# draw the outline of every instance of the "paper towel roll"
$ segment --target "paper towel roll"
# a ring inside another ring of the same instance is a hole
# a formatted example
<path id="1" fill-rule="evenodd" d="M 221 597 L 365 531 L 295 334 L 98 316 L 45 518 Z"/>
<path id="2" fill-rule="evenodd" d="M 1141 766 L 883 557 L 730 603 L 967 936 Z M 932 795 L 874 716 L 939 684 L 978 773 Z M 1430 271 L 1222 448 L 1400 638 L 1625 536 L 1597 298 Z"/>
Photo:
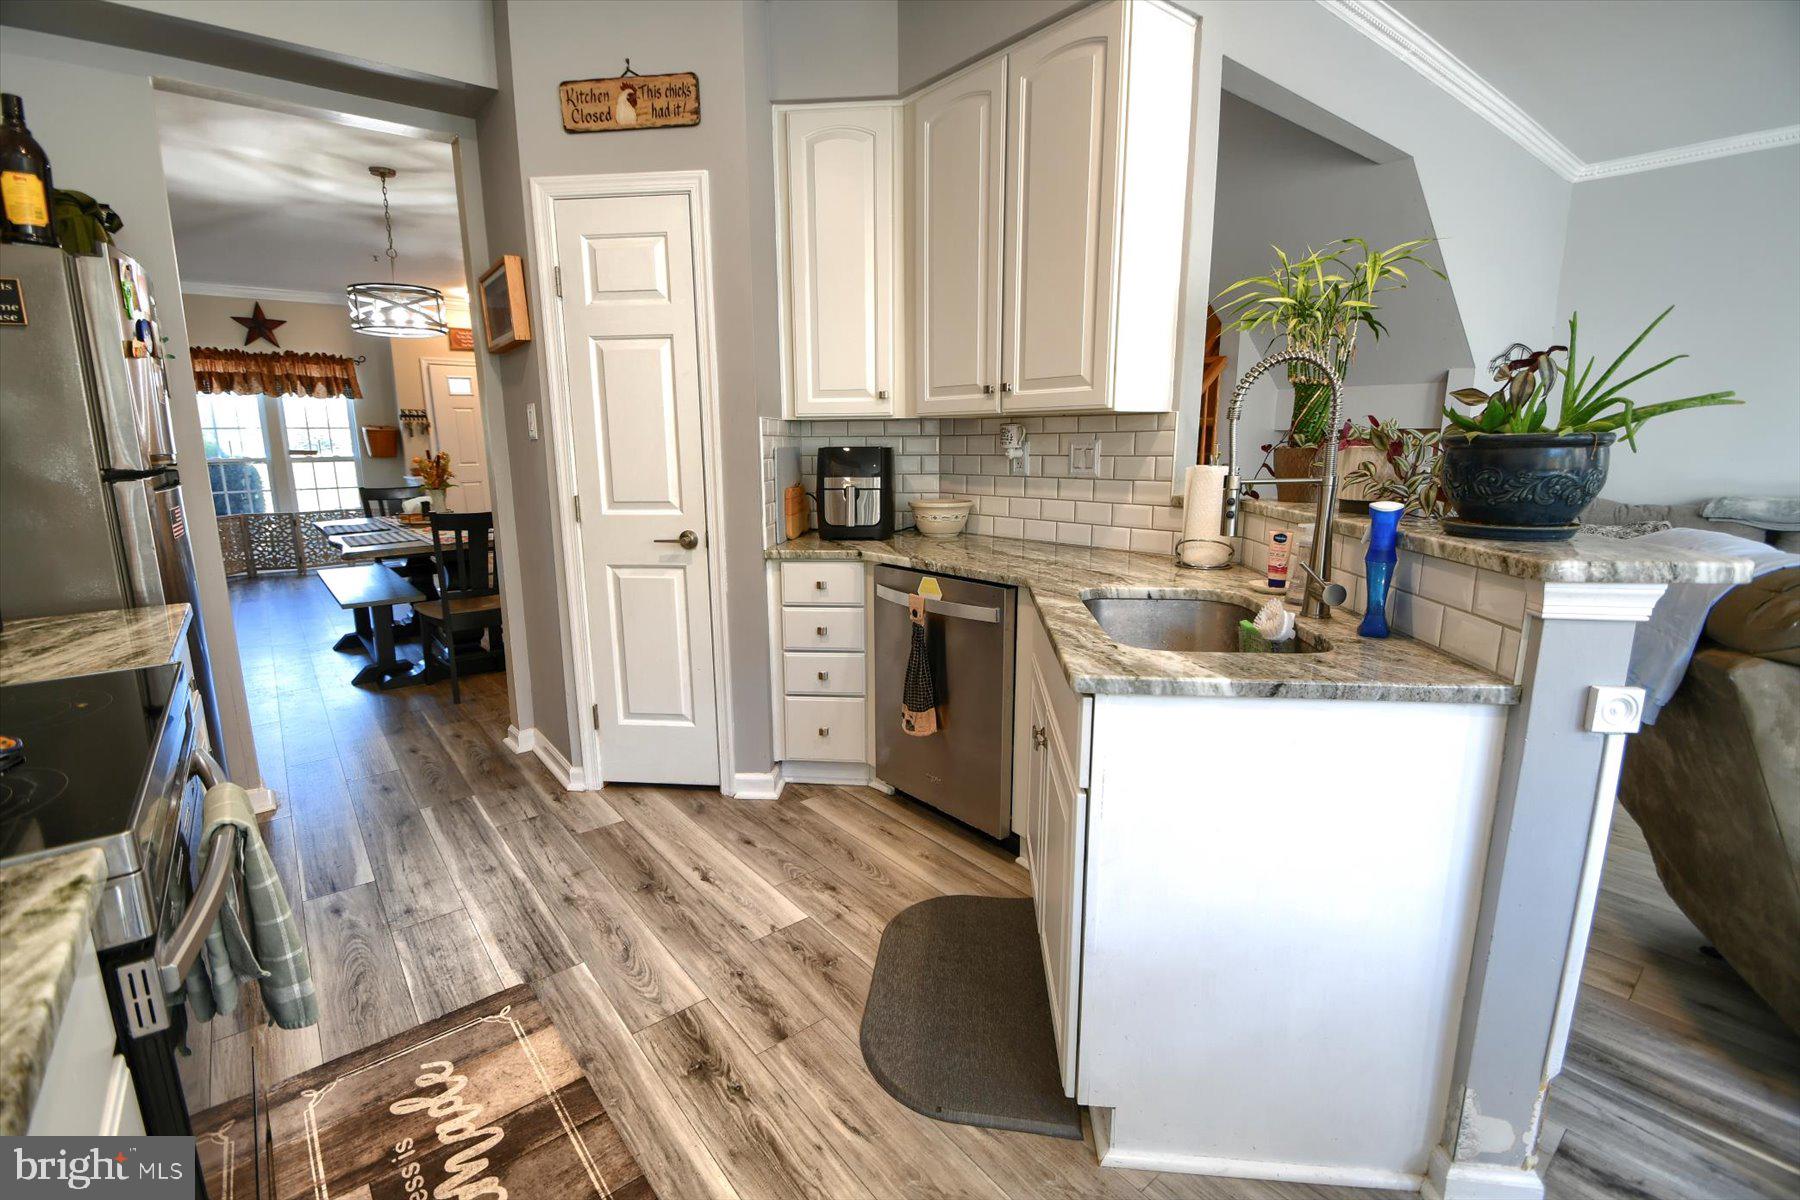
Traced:
<path id="1" fill-rule="evenodd" d="M 1178 559 L 1184 565 L 1196 567 L 1221 567 L 1232 560 L 1232 543 L 1221 533 L 1226 468 L 1222 466 L 1199 465 L 1189 468 L 1186 479 L 1184 517 Z"/>

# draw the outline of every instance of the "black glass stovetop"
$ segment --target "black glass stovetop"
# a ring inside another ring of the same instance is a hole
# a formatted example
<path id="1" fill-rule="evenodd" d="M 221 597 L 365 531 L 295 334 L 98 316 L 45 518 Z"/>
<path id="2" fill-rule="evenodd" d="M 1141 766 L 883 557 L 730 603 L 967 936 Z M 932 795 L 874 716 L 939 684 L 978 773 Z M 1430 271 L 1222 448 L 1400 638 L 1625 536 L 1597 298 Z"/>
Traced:
<path id="1" fill-rule="evenodd" d="M 159 758 L 167 761 L 170 751 L 157 752 L 182 667 L 170 665 L 0 687 L 0 745 L 7 748 L 0 773 L 0 864 L 106 839 L 128 842 L 144 821 L 146 798 Z"/>

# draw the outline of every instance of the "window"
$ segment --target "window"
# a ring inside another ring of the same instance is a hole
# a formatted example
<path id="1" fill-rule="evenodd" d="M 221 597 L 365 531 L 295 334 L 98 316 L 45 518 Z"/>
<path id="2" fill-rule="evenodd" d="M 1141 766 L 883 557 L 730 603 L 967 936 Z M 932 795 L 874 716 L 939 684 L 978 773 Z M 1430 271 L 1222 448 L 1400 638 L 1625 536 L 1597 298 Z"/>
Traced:
<path id="1" fill-rule="evenodd" d="M 361 505 L 351 402 L 345 397 L 271 396 L 223 393 L 198 396 L 215 511 L 222 515 L 276 511 L 313 512 L 357 508 Z"/>
<path id="2" fill-rule="evenodd" d="M 203 435 L 216 514 L 264 513 L 274 508 L 266 441 L 262 421 L 260 397 L 231 394 L 202 394 L 198 396 Z"/>
<path id="3" fill-rule="evenodd" d="M 349 401 L 342 397 L 322 398 L 302 396 L 281 397 L 287 448 L 291 461 L 297 511 L 310 512 L 357 507 L 360 503 Z"/>

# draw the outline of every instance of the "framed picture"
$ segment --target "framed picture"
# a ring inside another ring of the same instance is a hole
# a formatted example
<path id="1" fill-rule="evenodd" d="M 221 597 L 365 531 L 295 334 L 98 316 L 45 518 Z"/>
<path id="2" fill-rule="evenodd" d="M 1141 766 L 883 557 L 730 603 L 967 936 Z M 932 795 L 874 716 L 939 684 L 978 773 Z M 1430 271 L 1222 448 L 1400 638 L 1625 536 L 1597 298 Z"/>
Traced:
<path id="1" fill-rule="evenodd" d="M 487 349 L 491 353 L 504 353 L 532 340 L 530 320 L 521 256 L 508 254 L 501 257 L 479 279 L 479 297 Z"/>

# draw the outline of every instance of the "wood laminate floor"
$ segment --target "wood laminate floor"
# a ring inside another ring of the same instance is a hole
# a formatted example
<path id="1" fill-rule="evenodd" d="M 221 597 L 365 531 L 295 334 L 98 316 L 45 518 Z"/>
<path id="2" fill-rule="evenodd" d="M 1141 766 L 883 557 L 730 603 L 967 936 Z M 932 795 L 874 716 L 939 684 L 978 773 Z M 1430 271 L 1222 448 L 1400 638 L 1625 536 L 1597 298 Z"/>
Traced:
<path id="1" fill-rule="evenodd" d="M 881 927 L 906 905 L 939 893 L 1028 894 L 1018 864 L 932 812 L 870 790 L 791 786 L 779 802 L 736 802 L 710 790 L 631 787 L 568 795 L 534 759 L 507 752 L 504 676 L 468 679 L 463 705 L 451 705 L 446 684 L 374 694 L 349 685 L 359 661 L 329 648 L 349 623 L 313 577 L 267 577 L 231 586 L 263 774 L 283 799 L 267 835 L 305 928 L 323 1003 L 319 1027 L 287 1034 L 242 1018 L 197 1031 L 185 1071 L 196 1109 L 243 1093 L 255 1062 L 267 1085 L 518 982 L 532 983 L 661 1197 L 782 1197 L 1104 1197 L 1120 1200 L 1320 1200 L 1376 1193 L 1097 1168 L 1090 1145 L 932 1122 L 893 1102 L 864 1069 L 856 1035 Z M 1619 815 L 1565 1070 L 1553 1086 L 1545 1122 L 1550 1196 L 1703 1199 L 1800 1195 L 1800 1043 L 1723 963 L 1700 954 L 1701 938 L 1663 893 L 1636 827 Z"/>

